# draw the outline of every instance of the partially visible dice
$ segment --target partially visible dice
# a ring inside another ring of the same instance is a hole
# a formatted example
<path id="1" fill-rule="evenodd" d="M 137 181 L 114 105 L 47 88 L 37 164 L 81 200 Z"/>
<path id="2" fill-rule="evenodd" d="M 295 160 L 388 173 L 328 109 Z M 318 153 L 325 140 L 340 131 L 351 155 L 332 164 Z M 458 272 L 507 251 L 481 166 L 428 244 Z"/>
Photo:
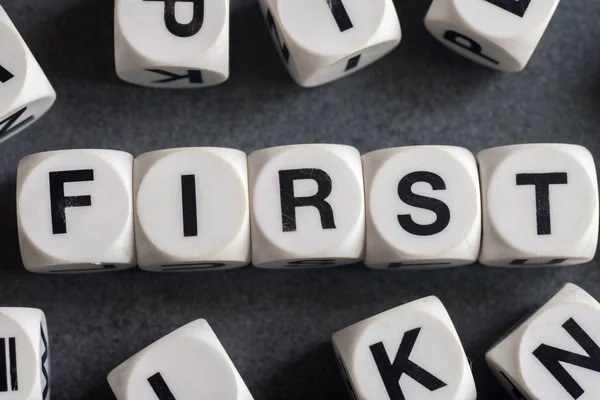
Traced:
<path id="1" fill-rule="evenodd" d="M 18 166 L 17 179 L 17 217 L 20 247 L 24 267 L 32 272 L 57 273 L 107 271 L 132 267 L 136 262 L 134 243 L 132 184 L 133 157 L 128 153 L 110 150 L 86 150 L 55 151 L 33 154 L 22 159 Z"/>
<path id="2" fill-rule="evenodd" d="M 495 376 L 515 400 L 553 399 L 558 400 L 592 400 L 600 398 L 600 303 L 576 285 L 567 284 L 553 297 L 530 317 L 521 323 L 502 338 L 487 352 L 486 359 Z"/>
<path id="3" fill-rule="evenodd" d="M 392 0 L 371 0 L 367 2 L 359 0 L 259 0 L 269 30 L 282 59 L 293 79 L 301 86 L 311 87 L 323 84 L 348 75 L 363 68 L 384 56 L 396 47 L 401 39 L 401 27 Z"/>
<path id="4" fill-rule="evenodd" d="M 50 396 L 50 369 L 48 332 L 45 315 L 40 309 L 0 307 L 0 399 L 13 400 L 48 400 Z"/>
<path id="5" fill-rule="evenodd" d="M 360 400 L 476 400 L 476 389 L 471 370 L 460 340 L 448 313 L 437 297 L 430 296 L 392 309 L 357 323 L 334 334 L 332 338 L 335 351 L 353 399 Z"/>
<path id="6" fill-rule="evenodd" d="M 369 267 L 383 269 L 431 268 L 456 266 L 470 264 L 476 261 L 479 254 L 481 235 L 481 215 L 478 171 L 474 155 L 466 149 L 448 146 L 415 146 L 379 150 L 363 155 L 367 224 L 365 264 Z"/>
<path id="7" fill-rule="evenodd" d="M 425 25 L 433 36 L 451 49 L 468 58 L 485 66 L 507 72 L 517 72 L 525 68 L 550 21 L 560 0 L 434 0 L 425 18 Z"/>
<path id="8" fill-rule="evenodd" d="M 6 140 L 32 124 L 36 120 L 40 118 L 52 105 L 56 98 L 56 93 L 36 60 L 3 8 L 0 5 L 0 142 Z"/>
<path id="9" fill-rule="evenodd" d="M 228 400 L 253 400 L 252 396 L 219 340 L 206 320 L 200 319 L 183 326 L 152 344 L 130 358 L 109 373 L 107 380 L 118 400 L 154 399 L 161 400 L 197 400 L 201 399 Z"/>
<path id="10" fill-rule="evenodd" d="M 229 0 L 116 0 L 115 9 L 115 51 L 116 73 L 122 80 L 139 85 L 157 88 L 181 89 L 207 87 L 227 81 L 229 73 Z"/>
<path id="11" fill-rule="evenodd" d="M 485 150 L 477 155 L 481 180 L 483 223 L 483 234 L 480 263 L 491 266 L 568 265 L 588 262 L 594 257 L 598 239 L 599 212 L 597 176 L 593 157 L 587 149 L 578 145 L 556 144 L 530 144 L 499 147 Z"/>
<path id="12" fill-rule="evenodd" d="M 266 268 L 299 268 L 324 267 L 358 262 L 363 258 L 365 236 L 363 179 L 360 155 L 357 149 L 349 146 L 326 144 L 307 144 L 263 149 L 250 154 L 248 158 L 251 212 L 252 259 L 255 266 Z"/>
<path id="13" fill-rule="evenodd" d="M 250 263 L 250 223 L 248 197 L 247 159 L 245 153 L 239 150 L 220 148 L 183 148 L 154 151 L 137 156 L 134 163 L 134 182 L 136 221 L 136 244 L 138 264 L 142 269 L 153 271 L 202 271 L 240 267 Z"/>

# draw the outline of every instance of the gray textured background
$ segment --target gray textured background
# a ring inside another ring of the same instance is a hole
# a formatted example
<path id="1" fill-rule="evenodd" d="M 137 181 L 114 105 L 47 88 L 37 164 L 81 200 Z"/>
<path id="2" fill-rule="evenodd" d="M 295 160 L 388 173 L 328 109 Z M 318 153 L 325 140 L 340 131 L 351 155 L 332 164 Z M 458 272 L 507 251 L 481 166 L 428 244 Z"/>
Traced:
<path id="1" fill-rule="evenodd" d="M 58 100 L 52 111 L 35 125 L 0 148 L 0 305 L 42 307 L 49 319 L 53 399 L 113 399 L 104 377 L 110 370 L 132 354 L 175 328 L 199 317 L 208 318 L 256 399 L 290 400 L 347 399 L 345 389 L 332 352 L 329 335 L 351 323 L 419 297 L 434 294 L 442 299 L 449 311 L 471 359 L 480 399 L 506 399 L 485 364 L 484 352 L 509 327 L 569 281 L 580 284 L 592 294 L 600 297 L 600 274 L 597 261 L 581 267 L 546 269 L 488 269 L 478 266 L 450 270 L 394 273 L 373 272 L 360 266 L 318 271 L 276 272 L 251 268 L 202 274 L 162 275 L 133 271 L 101 275 L 51 276 L 29 274 L 21 266 L 16 230 L 14 182 L 18 160 L 29 153 L 53 149 L 92 147 L 122 149 L 136 154 L 155 149 L 180 146 L 218 145 L 250 151 L 267 146 L 307 142 L 329 142 L 351 144 L 363 151 L 409 144 L 454 144 L 477 150 L 503 144 L 546 141 L 579 143 L 598 155 L 600 114 L 600 4 L 593 1 L 563 1 L 527 69 L 522 74 L 502 74 L 479 67 L 445 49 L 426 33 L 422 21 L 430 1 L 406 0 L 396 2 L 404 33 L 403 43 L 391 55 L 362 72 L 332 84 L 308 91 L 293 84 L 275 52 L 254 0 L 232 0 L 231 39 L 231 79 L 225 84 L 209 90 L 172 92 L 138 88 L 118 81 L 113 70 L 112 0 L 5 0 L 1 1 L 58 91 Z"/>

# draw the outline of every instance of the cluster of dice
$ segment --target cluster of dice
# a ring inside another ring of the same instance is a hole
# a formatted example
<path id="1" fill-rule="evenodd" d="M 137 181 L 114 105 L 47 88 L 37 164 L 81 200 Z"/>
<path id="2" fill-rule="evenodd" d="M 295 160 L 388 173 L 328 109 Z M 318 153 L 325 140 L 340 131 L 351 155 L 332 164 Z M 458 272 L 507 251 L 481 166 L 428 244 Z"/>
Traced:
<path id="1" fill-rule="evenodd" d="M 352 400 L 477 400 L 476 388 L 470 365 L 450 316 L 440 300 L 433 295 L 400 306 L 356 323 L 334 334 L 331 340 Z M 598 399 L 600 391 L 596 373 L 600 371 L 600 303 L 582 289 L 572 284 L 567 284 L 543 306 L 499 340 L 486 354 L 487 363 L 514 400 L 545 400 Z M 108 374 L 108 381 L 118 400 L 156 399 L 161 400 L 253 400 L 252 395 L 207 320 L 200 319 L 187 324 L 150 345 L 124 362 Z M 50 398 L 49 351 L 46 321 L 42 310 L 23 308 L 0 308 L 0 360 L 5 362 L 0 363 L 0 399 L 46 400 Z"/>

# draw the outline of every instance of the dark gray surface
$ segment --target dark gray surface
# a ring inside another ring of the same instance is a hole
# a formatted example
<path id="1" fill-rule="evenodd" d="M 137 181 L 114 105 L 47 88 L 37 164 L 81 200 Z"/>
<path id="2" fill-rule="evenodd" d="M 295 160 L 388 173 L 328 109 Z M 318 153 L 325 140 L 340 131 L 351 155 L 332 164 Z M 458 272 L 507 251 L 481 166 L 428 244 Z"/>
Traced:
<path id="1" fill-rule="evenodd" d="M 600 50 L 598 46 L 600 5 L 592 1 L 563 1 L 525 73 L 509 75 L 488 71 L 448 51 L 428 35 L 422 23 L 429 2 L 413 0 L 396 2 L 404 32 L 403 43 L 391 55 L 364 71 L 332 84 L 312 90 L 303 90 L 292 82 L 277 56 L 254 0 L 233 0 L 231 36 L 231 80 L 213 89 L 185 92 L 142 89 L 118 81 L 113 68 L 112 4 L 111 0 L 3 0 L 3 4 L 51 80 L 60 96 L 53 110 L 38 123 L 0 148 L 0 247 L 0 305 L 42 307 L 49 319 L 53 399 L 113 399 L 104 377 L 112 368 L 151 342 L 195 318 L 208 318 L 256 399 L 347 399 L 330 343 L 331 333 L 365 317 L 432 293 L 446 304 L 472 362 L 480 399 L 507 399 L 485 365 L 484 352 L 503 332 L 570 280 L 581 285 L 595 296 L 600 296 L 600 274 L 597 261 L 581 267 L 523 270 L 489 269 L 478 266 L 450 270 L 394 273 L 374 272 L 359 266 L 320 271 L 274 272 L 251 268 L 206 274 L 162 275 L 133 271 L 103 275 L 41 276 L 27 273 L 21 265 L 16 232 L 15 181 L 17 161 L 29 153 L 53 149 L 92 147 L 123 149 L 136 155 L 149 150 L 180 146 L 218 145 L 250 151 L 267 146 L 307 142 L 330 142 L 354 145 L 363 151 L 408 144 L 453 144 L 476 150 L 503 144 L 545 141 L 579 143 L 598 155 L 600 114 Z"/>

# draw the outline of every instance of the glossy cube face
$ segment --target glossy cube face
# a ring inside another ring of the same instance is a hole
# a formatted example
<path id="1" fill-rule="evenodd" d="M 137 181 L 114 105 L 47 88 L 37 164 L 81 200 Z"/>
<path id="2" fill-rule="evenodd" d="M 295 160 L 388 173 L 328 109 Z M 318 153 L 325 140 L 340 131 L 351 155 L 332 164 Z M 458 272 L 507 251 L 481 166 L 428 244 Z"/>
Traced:
<path id="1" fill-rule="evenodd" d="M 243 266 L 250 262 L 250 230 L 246 154 L 238 150 L 218 148 L 187 148 L 155 151 L 138 156 L 135 161 L 134 173 L 136 224 L 136 236 L 138 263 L 141 268 L 152 271 L 172 272 L 191 271 L 205 271 Z"/>
<path id="2" fill-rule="evenodd" d="M 230 400 L 252 400 L 253 398 L 217 337 L 205 320 L 197 320 L 173 332 L 144 349 L 113 370 L 108 376 L 108 381 L 118 400 L 133 400 L 143 398 L 165 400 L 194 400 L 200 398 Z"/>
<path id="3" fill-rule="evenodd" d="M 308 87 L 317 86 L 344 77 L 365 67 L 388 53 L 397 46 L 401 38 L 400 26 L 393 3 L 389 0 L 374 0 L 367 3 L 359 0 L 337 0 L 333 1 L 317 0 L 296 1 L 292 0 L 260 0 L 262 10 L 268 27 L 280 54 L 290 73 L 299 85 Z"/>
<path id="4" fill-rule="evenodd" d="M 419 146 L 388 149 L 371 152 L 363 156 L 367 210 L 367 245 L 365 264 L 370 267 L 381 269 L 433 268 L 463 265 L 475 262 L 479 254 L 481 234 L 481 217 L 478 173 L 474 156 L 467 149 L 445 146 Z"/>
<path id="5" fill-rule="evenodd" d="M 20 247 L 24 265 L 29 271 L 55 273 L 105 271 L 131 267 L 136 263 L 134 243 L 132 192 L 132 179 L 133 159 L 130 154 L 118 151 L 104 150 L 65 150 L 29 155 L 20 162 L 17 175 L 17 212 Z"/>
<path id="6" fill-rule="evenodd" d="M 252 229 L 252 258 L 255 266 L 269 268 L 298 268 L 323 267 L 357 262 L 362 259 L 365 233 L 363 183 L 360 156 L 356 149 L 348 146 L 315 144 L 278 147 L 256 151 L 249 156 L 249 171 Z"/>
<path id="7" fill-rule="evenodd" d="M 492 266 L 567 265 L 589 262 L 594 256 L 598 238 L 598 192 L 595 166 L 592 155 L 584 147 L 573 145 L 549 144 L 507 146 L 485 150 L 478 154 L 482 189 L 483 213 L 483 237 L 480 263 Z"/>
<path id="8" fill-rule="evenodd" d="M 501 383 L 514 398 L 519 400 L 548 399 L 571 399 L 590 400 L 600 397 L 600 387 L 598 380 L 600 369 L 600 304 L 592 297 L 580 288 L 572 284 L 568 284 L 530 317 L 506 335 L 487 352 L 486 357 L 488 364 Z"/>
<path id="9" fill-rule="evenodd" d="M 116 70 L 119 77 L 128 82 L 144 86 L 175 89 L 198 88 L 215 85 L 225 81 L 229 74 L 229 0 L 117 0 L 115 10 L 115 38 Z"/>
<path id="10" fill-rule="evenodd" d="M 425 25 L 435 38 L 453 50 L 474 61 L 491 68 L 509 72 L 520 71 L 525 67 L 541 38 L 557 7 L 559 0 L 434 0 L 425 18 Z"/>
<path id="11" fill-rule="evenodd" d="M 2 47 L 0 54 L 0 142 L 10 138 L 29 126 L 43 115 L 54 103 L 56 95 L 48 80 L 5 11 L 0 6 L 0 43 Z"/>
<path id="12" fill-rule="evenodd" d="M 392 399 L 418 400 L 416 399 L 472 400 L 476 398 L 476 390 L 468 362 L 455 329 L 444 307 L 436 297 L 430 296 L 392 309 L 346 328 L 333 335 L 333 344 L 340 363 L 347 379 L 353 398 L 360 400 Z"/>

